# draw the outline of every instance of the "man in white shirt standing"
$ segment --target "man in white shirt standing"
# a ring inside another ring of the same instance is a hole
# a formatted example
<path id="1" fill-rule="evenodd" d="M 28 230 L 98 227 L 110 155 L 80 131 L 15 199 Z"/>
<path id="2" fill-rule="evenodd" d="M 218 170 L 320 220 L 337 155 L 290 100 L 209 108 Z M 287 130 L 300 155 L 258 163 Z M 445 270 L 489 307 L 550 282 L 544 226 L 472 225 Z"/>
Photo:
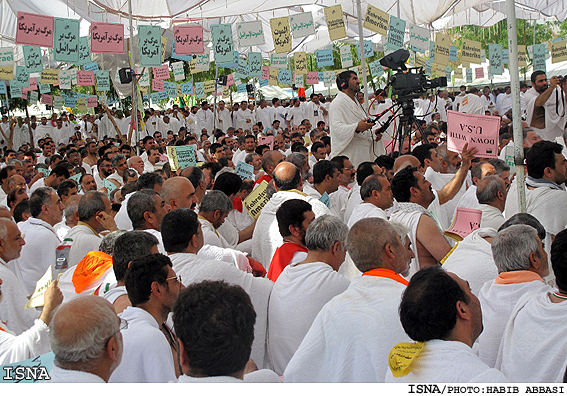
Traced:
<path id="1" fill-rule="evenodd" d="M 262 123 L 263 128 L 262 133 L 266 131 L 266 129 L 270 129 L 273 127 L 274 115 L 271 108 L 268 107 L 265 99 L 260 100 L 260 107 L 256 108 L 256 117 L 257 121 Z"/>
<path id="2" fill-rule="evenodd" d="M 253 115 L 248 106 L 248 101 L 242 101 L 239 109 L 236 113 L 236 122 L 234 127 L 243 129 L 245 131 L 247 130 L 252 131 L 253 119 Z"/>
<path id="3" fill-rule="evenodd" d="M 199 135 L 205 129 L 209 135 L 214 135 L 213 126 L 213 118 L 214 116 L 212 112 L 209 108 L 207 101 L 201 102 L 201 107 L 196 113 L 197 122 L 196 123 L 196 131 Z"/>
<path id="4" fill-rule="evenodd" d="M 222 99 L 218 104 L 217 111 L 217 129 L 221 129 L 225 133 L 227 133 L 227 129 L 233 127 L 231 115 L 229 110 L 225 108 L 225 103 Z"/>
<path id="5" fill-rule="evenodd" d="M 328 111 L 320 104 L 318 95 L 313 92 L 310 96 L 311 101 L 306 104 L 307 113 L 307 117 L 310 121 L 312 126 L 317 126 L 319 121 L 325 121 L 325 116 L 328 116 Z"/>

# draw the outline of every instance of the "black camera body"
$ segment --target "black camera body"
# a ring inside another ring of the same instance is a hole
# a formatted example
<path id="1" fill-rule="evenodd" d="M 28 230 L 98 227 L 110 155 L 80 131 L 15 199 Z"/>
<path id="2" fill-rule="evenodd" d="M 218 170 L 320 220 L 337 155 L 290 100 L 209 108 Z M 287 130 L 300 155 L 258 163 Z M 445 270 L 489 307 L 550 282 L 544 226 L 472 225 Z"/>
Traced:
<path id="1" fill-rule="evenodd" d="M 390 79 L 389 84 L 392 88 L 392 93 L 400 98 L 404 97 L 411 98 L 417 97 L 426 92 L 426 90 L 447 86 L 447 77 L 441 77 L 433 79 L 428 79 L 422 67 L 412 68 L 408 69 L 405 65 L 405 63 L 409 57 L 409 51 L 405 49 L 400 49 L 390 54 L 380 60 L 380 64 L 393 70 L 398 70 Z"/>

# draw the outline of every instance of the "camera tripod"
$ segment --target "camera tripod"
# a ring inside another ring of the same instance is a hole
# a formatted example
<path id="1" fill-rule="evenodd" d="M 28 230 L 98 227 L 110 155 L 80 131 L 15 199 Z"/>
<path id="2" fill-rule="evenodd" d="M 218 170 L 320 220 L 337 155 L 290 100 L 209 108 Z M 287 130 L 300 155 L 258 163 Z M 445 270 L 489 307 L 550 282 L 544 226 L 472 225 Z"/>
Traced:
<path id="1" fill-rule="evenodd" d="M 404 96 L 399 98 L 397 103 L 395 103 L 382 113 L 380 114 L 384 114 L 389 111 L 393 113 L 377 132 L 380 133 L 384 133 L 395 118 L 399 118 L 399 123 L 392 139 L 393 145 L 392 154 L 395 150 L 396 145 L 400 154 L 402 149 L 405 138 L 409 137 L 411 142 L 412 125 L 415 123 L 417 129 L 421 134 L 421 138 L 424 143 L 426 143 L 424 136 L 424 131 L 420 124 L 420 120 L 414 115 L 414 111 L 415 107 L 412 96 Z M 401 107 L 402 111 L 402 114 L 396 114 Z M 376 119 L 380 118 L 379 115 Z"/>

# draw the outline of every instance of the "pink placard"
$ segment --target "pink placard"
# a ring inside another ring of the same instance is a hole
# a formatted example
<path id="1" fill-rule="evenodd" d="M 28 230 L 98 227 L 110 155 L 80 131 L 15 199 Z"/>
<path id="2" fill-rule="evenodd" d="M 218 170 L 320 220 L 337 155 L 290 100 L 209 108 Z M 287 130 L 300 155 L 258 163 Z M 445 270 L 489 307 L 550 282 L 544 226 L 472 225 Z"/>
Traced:
<path id="1" fill-rule="evenodd" d="M 481 67 L 477 68 L 475 68 L 475 78 L 484 78 L 484 69 Z"/>
<path id="2" fill-rule="evenodd" d="M 235 84 L 234 77 L 233 73 L 232 73 L 227 76 L 227 82 L 226 86 L 231 86 Z"/>
<path id="3" fill-rule="evenodd" d="M 98 104 L 98 100 L 96 96 L 90 96 L 88 97 L 87 98 L 87 107 L 96 107 Z"/>
<path id="4" fill-rule="evenodd" d="M 44 47 L 53 48 L 54 22 L 54 18 L 49 16 L 34 14 L 23 12 L 17 12 L 17 19 L 16 44 L 21 44 Z"/>
<path id="5" fill-rule="evenodd" d="M 500 117 L 463 113 L 447 110 L 447 149 L 461 153 L 465 143 L 469 143 L 469 149 L 475 146 L 478 150 L 476 156 L 483 158 L 498 158 L 498 140 L 500 124 Z"/>
<path id="6" fill-rule="evenodd" d="M 308 85 L 314 85 L 319 83 L 319 76 L 318 72 L 307 72 L 305 84 Z"/>
<path id="7" fill-rule="evenodd" d="M 77 85 L 84 85 L 86 86 L 91 85 L 95 85 L 94 75 L 94 71 L 77 71 Z"/>
<path id="8" fill-rule="evenodd" d="M 29 87 L 27 88 L 22 88 L 22 92 L 24 92 L 33 91 L 38 89 L 38 86 L 36 78 L 30 78 L 29 81 Z"/>
<path id="9" fill-rule="evenodd" d="M 271 151 L 272 149 L 273 151 L 274 141 L 274 136 L 260 136 L 258 139 L 258 145 L 268 145 Z"/>
<path id="10" fill-rule="evenodd" d="M 262 79 L 269 80 L 269 67 L 265 66 L 262 66 Z"/>
<path id="11" fill-rule="evenodd" d="M 164 90 L 164 81 L 162 80 L 153 79 L 152 82 L 152 90 L 155 92 L 163 92 Z"/>
<path id="12" fill-rule="evenodd" d="M 158 80 L 169 79 L 170 75 L 169 67 L 167 64 L 159 67 L 152 67 L 153 74 L 153 78 Z"/>
<path id="13" fill-rule="evenodd" d="M 476 229 L 480 228 L 480 224 L 482 216 L 482 212 L 481 210 L 465 208 L 461 207 L 457 207 L 456 212 L 455 218 L 452 225 L 446 232 L 455 234 L 463 238 L 467 236 Z"/>
<path id="14" fill-rule="evenodd" d="M 53 103 L 53 99 L 52 95 L 48 94 L 42 94 L 41 97 L 41 103 L 45 105 L 50 105 L 50 107 Z"/>
<path id="15" fill-rule="evenodd" d="M 203 27 L 199 25 L 193 25 L 189 26 L 178 26 L 174 27 L 175 53 L 179 55 L 200 54 L 204 54 L 203 31 Z"/>
<path id="16" fill-rule="evenodd" d="M 105 53 L 124 54 L 124 25 L 115 23 L 92 23 L 90 28 L 91 34 L 91 53 Z"/>

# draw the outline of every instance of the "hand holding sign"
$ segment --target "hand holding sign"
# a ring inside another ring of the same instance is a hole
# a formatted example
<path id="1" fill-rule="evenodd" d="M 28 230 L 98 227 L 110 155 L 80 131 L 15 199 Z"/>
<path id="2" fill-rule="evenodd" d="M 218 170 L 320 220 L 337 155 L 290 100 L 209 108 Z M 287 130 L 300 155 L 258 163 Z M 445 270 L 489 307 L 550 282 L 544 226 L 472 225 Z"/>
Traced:
<path id="1" fill-rule="evenodd" d="M 468 147 L 468 143 L 464 143 L 466 144 L 463 146 L 461 155 L 462 161 L 461 166 L 468 169 L 471 165 L 472 161 L 477 153 L 478 153 L 478 149 L 474 146 L 469 149 Z"/>
<path id="2" fill-rule="evenodd" d="M 49 325 L 54 312 L 58 306 L 62 303 L 63 299 L 63 295 L 58 285 L 58 281 L 54 280 L 47 288 L 44 295 L 44 307 L 40 316 L 40 320 Z"/>

